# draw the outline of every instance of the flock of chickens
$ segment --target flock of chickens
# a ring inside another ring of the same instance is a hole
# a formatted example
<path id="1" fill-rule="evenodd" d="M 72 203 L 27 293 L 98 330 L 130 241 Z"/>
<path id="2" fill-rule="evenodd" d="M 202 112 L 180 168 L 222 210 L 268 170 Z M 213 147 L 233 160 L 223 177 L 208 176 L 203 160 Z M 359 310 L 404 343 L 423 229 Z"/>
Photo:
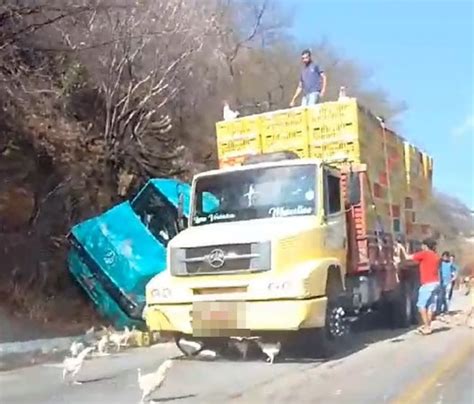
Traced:
<path id="1" fill-rule="evenodd" d="M 103 327 L 102 328 L 102 336 L 97 340 L 94 328 L 94 326 L 86 332 L 84 337 L 79 341 L 74 341 L 70 348 L 70 352 L 71 356 L 66 357 L 63 362 L 63 381 L 65 381 L 67 376 L 74 378 L 81 368 L 83 362 L 88 355 L 94 351 L 97 351 L 100 356 L 107 355 L 110 345 L 114 345 L 117 352 L 123 347 L 128 346 L 131 338 L 137 330 L 134 329 L 130 330 L 127 326 L 122 333 Z"/>
<path id="2" fill-rule="evenodd" d="M 280 342 L 262 342 L 259 337 L 249 337 L 245 338 L 241 337 L 230 337 L 228 343 L 228 347 L 238 352 L 243 361 L 247 359 L 248 353 L 253 346 L 257 346 L 260 351 L 266 356 L 266 361 L 271 364 L 273 364 L 275 359 L 281 351 L 282 346 Z M 214 351 L 203 349 L 202 345 L 198 342 L 181 338 L 179 343 L 180 349 L 184 352 L 188 352 L 187 356 L 195 356 L 199 354 L 202 358 L 215 359 L 218 354 Z"/>
<path id="3" fill-rule="evenodd" d="M 62 380 L 70 379 L 75 384 L 82 384 L 74 379 L 77 374 L 78 374 L 82 367 L 83 363 L 87 356 L 97 350 L 98 356 L 108 355 L 111 347 L 115 347 L 116 353 L 123 347 L 127 347 L 137 331 L 126 327 L 123 332 L 120 332 L 103 327 L 100 338 L 96 338 L 93 326 L 80 341 L 74 341 L 70 348 L 70 355 L 63 360 L 62 367 Z M 141 369 L 138 369 L 138 384 L 142 392 L 141 403 L 144 403 L 147 398 L 162 385 L 165 379 L 167 371 L 171 368 L 173 361 L 170 358 L 162 363 L 156 371 L 148 374 L 142 374 Z"/>
<path id="4" fill-rule="evenodd" d="M 84 362 L 87 357 L 95 351 L 98 357 L 108 355 L 111 350 L 118 352 L 124 347 L 130 346 L 130 342 L 135 336 L 138 331 L 134 329 L 131 330 L 127 327 L 121 332 L 103 327 L 101 332 L 96 333 L 93 327 L 85 333 L 81 340 L 75 341 L 71 344 L 69 355 L 63 360 L 62 367 L 62 379 L 64 383 L 67 379 L 74 384 L 80 384 L 82 383 L 74 379 L 81 369 Z M 144 403 L 163 383 L 168 372 L 174 363 L 174 359 L 167 359 L 153 372 L 147 374 L 143 374 L 140 368 L 137 370 L 138 384 L 142 394 L 140 403 Z M 253 341 L 248 339 L 232 338 L 232 344 L 240 354 L 243 359 L 246 360 L 249 347 L 251 343 L 255 342 L 266 356 L 269 363 L 273 363 L 276 356 L 279 354 L 281 347 L 280 343 L 272 344 L 264 344 L 257 340 Z M 197 343 L 193 341 L 183 341 L 186 346 L 204 358 L 209 358 L 214 359 L 217 355 L 214 351 L 201 350 Z"/>

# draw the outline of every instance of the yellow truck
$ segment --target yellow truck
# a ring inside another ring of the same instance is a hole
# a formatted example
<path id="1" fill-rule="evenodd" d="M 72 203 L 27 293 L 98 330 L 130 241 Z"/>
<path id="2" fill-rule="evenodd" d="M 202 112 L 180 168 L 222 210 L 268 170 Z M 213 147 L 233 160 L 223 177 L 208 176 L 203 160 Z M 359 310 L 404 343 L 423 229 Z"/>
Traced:
<path id="1" fill-rule="evenodd" d="M 191 341 L 200 348 L 224 349 L 232 338 L 255 339 L 284 346 L 296 342 L 309 352 L 332 353 L 345 338 L 349 329 L 348 321 L 372 309 L 382 310 L 393 325 L 404 327 L 416 321 L 415 306 L 417 279 L 416 268 L 401 265 L 397 252 L 397 241 L 413 247 L 429 232 L 429 227 L 417 221 L 417 213 L 430 196 L 433 164 L 431 158 L 385 127 L 384 122 L 359 105 L 355 98 L 341 102 L 329 102 L 310 107 L 285 110 L 216 123 L 217 143 L 220 168 L 195 175 L 192 186 L 188 227 L 171 240 L 168 246 L 168 268 L 149 282 L 146 289 L 146 306 L 144 317 L 150 330 L 174 337 L 179 347 L 185 352 L 183 341 Z"/>

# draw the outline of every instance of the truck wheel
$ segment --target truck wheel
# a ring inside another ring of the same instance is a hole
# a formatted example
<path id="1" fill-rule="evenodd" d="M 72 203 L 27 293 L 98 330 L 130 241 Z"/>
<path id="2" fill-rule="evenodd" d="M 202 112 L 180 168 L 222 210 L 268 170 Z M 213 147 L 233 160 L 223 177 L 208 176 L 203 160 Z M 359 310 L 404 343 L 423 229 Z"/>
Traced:
<path id="1" fill-rule="evenodd" d="M 347 341 L 347 337 L 350 331 L 350 326 L 346 319 L 341 297 L 342 287 L 338 281 L 333 276 L 328 279 L 327 293 L 328 297 L 324 328 L 312 330 L 314 337 L 311 342 L 311 353 L 315 353 L 319 356 L 328 357 L 335 355 L 339 351 L 340 351 Z"/>
<path id="2" fill-rule="evenodd" d="M 396 328 L 406 328 L 411 326 L 413 319 L 414 315 L 413 308 L 413 291 L 410 282 L 402 282 L 400 286 L 399 291 L 392 305 L 392 316 L 393 326 Z"/>
<path id="3" fill-rule="evenodd" d="M 333 300 L 328 300 L 326 315 L 325 327 L 319 331 L 320 336 L 319 339 L 321 350 L 321 354 L 325 357 L 329 357 L 334 355 L 341 350 L 347 339 L 349 332 L 349 325 L 345 319 L 345 311 L 337 298 Z"/>
<path id="4" fill-rule="evenodd" d="M 412 325 L 418 325 L 419 323 L 419 315 L 417 306 L 418 288 L 416 284 L 412 284 L 411 297 L 412 295 L 412 316 L 411 321 Z"/>

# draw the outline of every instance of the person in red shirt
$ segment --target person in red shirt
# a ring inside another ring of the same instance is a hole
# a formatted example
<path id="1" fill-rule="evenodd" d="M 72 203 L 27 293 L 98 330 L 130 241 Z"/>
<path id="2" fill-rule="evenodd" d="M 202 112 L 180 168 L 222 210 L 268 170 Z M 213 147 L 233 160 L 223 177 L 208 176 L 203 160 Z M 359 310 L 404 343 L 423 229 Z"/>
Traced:
<path id="1" fill-rule="evenodd" d="M 419 263 L 420 285 L 418 296 L 417 306 L 421 316 L 423 324 L 418 330 L 424 335 L 432 333 L 431 324 L 436 307 L 436 299 L 440 282 L 439 276 L 440 258 L 436 251 L 436 241 L 429 239 L 423 240 L 422 249 L 423 250 L 409 256 L 402 246 L 404 254 L 407 259 L 415 261 Z"/>

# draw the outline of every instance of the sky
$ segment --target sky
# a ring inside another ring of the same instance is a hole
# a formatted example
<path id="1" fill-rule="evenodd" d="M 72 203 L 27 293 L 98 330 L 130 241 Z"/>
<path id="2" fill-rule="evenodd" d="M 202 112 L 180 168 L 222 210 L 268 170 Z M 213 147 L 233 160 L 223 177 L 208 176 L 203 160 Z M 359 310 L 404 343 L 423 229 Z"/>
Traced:
<path id="1" fill-rule="evenodd" d="M 400 134 L 434 157 L 434 185 L 438 190 L 458 198 L 470 208 L 474 209 L 474 24 L 474 0 L 280 0 L 295 10 L 293 34 L 300 43 L 308 46 L 324 38 L 344 56 L 353 59 L 373 72 L 373 77 L 369 86 L 383 87 L 395 101 L 405 101 L 409 109 L 400 116 L 401 125 L 397 128 Z"/>

